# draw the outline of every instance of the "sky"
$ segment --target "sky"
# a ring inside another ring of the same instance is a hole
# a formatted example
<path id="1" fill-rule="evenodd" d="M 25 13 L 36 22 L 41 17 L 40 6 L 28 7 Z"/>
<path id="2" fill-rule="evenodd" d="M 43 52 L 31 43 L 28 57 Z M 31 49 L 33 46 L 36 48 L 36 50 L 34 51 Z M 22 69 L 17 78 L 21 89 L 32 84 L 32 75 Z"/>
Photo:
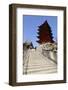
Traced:
<path id="1" fill-rule="evenodd" d="M 47 21 L 51 28 L 54 39 L 55 41 L 57 38 L 57 16 L 42 16 L 28 15 L 24 15 L 23 18 L 23 32 L 24 36 L 23 34 L 24 41 L 23 39 L 24 43 L 26 41 L 32 42 L 34 46 L 35 47 L 39 45 L 36 41 L 38 40 L 37 35 L 38 37 L 37 31 L 38 33 L 38 26 L 39 26 L 45 22 L 47 19 Z"/>

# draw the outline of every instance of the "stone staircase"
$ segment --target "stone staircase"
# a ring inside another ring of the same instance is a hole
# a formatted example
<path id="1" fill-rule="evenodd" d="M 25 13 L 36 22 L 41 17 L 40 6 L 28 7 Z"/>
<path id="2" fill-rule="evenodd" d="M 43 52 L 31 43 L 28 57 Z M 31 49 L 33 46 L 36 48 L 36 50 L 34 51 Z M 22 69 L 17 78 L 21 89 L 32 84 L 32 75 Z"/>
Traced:
<path id="1" fill-rule="evenodd" d="M 57 67 L 56 63 L 51 60 L 43 55 L 41 54 L 42 53 L 37 50 L 33 49 L 29 51 L 29 54 L 28 63 L 27 67 L 24 67 L 24 69 L 27 68 L 26 71 L 27 69 L 26 74 L 42 74 L 55 73 L 57 72 Z"/>

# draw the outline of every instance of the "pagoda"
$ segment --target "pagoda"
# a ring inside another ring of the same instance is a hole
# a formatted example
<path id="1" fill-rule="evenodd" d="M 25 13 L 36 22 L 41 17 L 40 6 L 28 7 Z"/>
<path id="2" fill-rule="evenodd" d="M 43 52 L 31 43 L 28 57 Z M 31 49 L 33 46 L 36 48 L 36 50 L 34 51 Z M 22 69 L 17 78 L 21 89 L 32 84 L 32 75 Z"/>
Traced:
<path id="1" fill-rule="evenodd" d="M 36 41 L 40 44 L 47 43 L 48 42 L 53 43 L 54 42 L 53 39 L 51 28 L 48 23 L 47 20 L 41 25 L 40 24 L 37 34 L 38 32 L 38 37 L 37 35 L 38 41 Z"/>

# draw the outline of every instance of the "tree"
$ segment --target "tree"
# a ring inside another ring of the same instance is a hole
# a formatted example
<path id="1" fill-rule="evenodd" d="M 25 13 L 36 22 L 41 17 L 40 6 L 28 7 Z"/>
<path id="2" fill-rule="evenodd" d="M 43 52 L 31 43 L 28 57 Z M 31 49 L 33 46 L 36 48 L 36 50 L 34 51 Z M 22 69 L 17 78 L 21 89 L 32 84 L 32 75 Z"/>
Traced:
<path id="1" fill-rule="evenodd" d="M 23 44 L 23 49 L 25 50 L 34 48 L 33 43 L 31 42 L 25 41 Z"/>

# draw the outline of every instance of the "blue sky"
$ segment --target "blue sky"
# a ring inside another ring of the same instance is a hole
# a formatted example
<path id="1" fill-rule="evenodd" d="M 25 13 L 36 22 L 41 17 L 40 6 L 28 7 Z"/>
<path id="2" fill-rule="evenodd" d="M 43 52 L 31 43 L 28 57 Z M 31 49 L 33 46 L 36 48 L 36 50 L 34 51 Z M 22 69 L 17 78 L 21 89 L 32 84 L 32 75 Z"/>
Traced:
<path id="1" fill-rule="evenodd" d="M 44 23 L 45 21 L 46 20 L 47 20 L 51 28 L 53 34 L 54 40 L 57 39 L 57 16 L 42 16 L 28 15 L 24 15 L 23 18 L 23 28 L 24 32 L 23 30 L 24 34 L 23 36 L 24 38 L 24 42 L 27 41 L 32 42 L 34 46 L 34 47 L 39 45 L 38 44 L 36 41 L 38 40 L 36 36 L 39 36 L 37 34 L 38 30 L 37 32 L 38 28 L 38 26 Z"/>

